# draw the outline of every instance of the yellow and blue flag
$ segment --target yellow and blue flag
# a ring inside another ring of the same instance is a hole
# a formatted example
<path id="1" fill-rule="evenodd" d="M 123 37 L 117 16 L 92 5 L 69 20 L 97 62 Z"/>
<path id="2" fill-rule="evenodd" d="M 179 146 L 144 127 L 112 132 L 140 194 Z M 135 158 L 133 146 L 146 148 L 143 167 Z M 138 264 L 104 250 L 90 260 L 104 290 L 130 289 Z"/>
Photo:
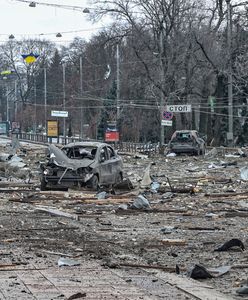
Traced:
<path id="1" fill-rule="evenodd" d="M 38 54 L 35 54 L 31 52 L 30 54 L 23 54 L 22 56 L 23 58 L 27 64 L 31 64 L 35 62 L 39 56 Z"/>

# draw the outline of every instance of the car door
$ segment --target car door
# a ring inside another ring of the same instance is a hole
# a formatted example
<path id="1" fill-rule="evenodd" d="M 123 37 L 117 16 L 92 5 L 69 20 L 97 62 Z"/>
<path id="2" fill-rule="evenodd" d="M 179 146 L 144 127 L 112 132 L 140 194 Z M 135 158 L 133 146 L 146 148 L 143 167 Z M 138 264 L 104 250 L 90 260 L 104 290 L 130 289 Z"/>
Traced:
<path id="1" fill-rule="evenodd" d="M 103 146 L 100 150 L 100 155 L 99 160 L 100 168 L 99 166 L 100 172 L 100 184 L 112 184 L 112 178 L 111 173 L 112 175 L 112 170 L 111 163 L 109 158 L 109 154 L 106 146 Z"/>
<path id="2" fill-rule="evenodd" d="M 111 146 L 107 146 L 108 154 L 109 154 L 109 158 L 111 166 L 111 181 L 114 183 L 116 183 L 116 179 L 117 179 L 121 170 L 121 162 L 119 156 L 117 156 L 114 150 Z"/>

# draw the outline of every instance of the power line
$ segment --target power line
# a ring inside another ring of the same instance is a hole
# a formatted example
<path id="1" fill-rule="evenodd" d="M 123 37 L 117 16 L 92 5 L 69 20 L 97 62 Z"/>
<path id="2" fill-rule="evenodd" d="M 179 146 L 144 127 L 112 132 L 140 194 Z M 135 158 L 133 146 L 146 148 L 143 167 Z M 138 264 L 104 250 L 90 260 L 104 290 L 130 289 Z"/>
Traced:
<path id="1" fill-rule="evenodd" d="M 95 109 L 109 109 L 111 108 L 116 109 L 116 105 L 111 105 L 107 107 L 103 105 L 90 106 L 86 105 L 76 106 L 68 106 L 68 105 L 64 108 L 69 109 L 78 109 L 82 108 Z M 137 109 L 157 110 L 159 110 L 159 107 L 150 106 L 146 105 L 147 106 L 129 104 L 122 106 L 122 108 Z M 212 117 L 217 116 L 228 118 L 228 114 L 212 112 L 201 110 L 194 109 L 195 112 L 211 115 Z M 47 104 L 47 107 L 51 107 L 51 108 L 55 107 L 60 108 L 64 105 L 63 104 L 57 105 L 59 104 Z M 244 116 L 234 115 L 233 113 L 233 118 L 240 119 L 248 119 L 248 116 Z M 38 104 L 30 103 L 26 103 L 26 105 L 34 106 L 39 107 L 44 107 L 44 104 Z"/>

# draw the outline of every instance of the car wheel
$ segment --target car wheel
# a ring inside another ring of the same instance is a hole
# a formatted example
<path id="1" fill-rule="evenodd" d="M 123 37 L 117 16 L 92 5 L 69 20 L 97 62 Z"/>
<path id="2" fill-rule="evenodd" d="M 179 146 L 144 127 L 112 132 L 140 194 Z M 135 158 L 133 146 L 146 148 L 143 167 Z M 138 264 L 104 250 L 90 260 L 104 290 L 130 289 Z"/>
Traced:
<path id="1" fill-rule="evenodd" d="M 88 185 L 92 190 L 97 191 L 99 188 L 99 180 L 97 175 L 93 175 L 93 176 L 89 181 L 89 185 Z"/>
<path id="2" fill-rule="evenodd" d="M 47 187 L 47 183 L 44 178 L 45 177 L 42 177 L 41 182 L 40 189 L 41 191 L 45 191 L 47 189 L 46 185 Z"/>

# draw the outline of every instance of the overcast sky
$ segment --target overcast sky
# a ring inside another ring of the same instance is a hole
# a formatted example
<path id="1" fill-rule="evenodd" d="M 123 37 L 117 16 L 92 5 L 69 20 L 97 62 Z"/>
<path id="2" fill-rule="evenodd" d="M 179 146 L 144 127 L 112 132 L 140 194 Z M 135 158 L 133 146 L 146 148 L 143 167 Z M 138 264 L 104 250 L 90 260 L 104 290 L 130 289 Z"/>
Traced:
<path id="1" fill-rule="evenodd" d="M 76 36 L 88 39 L 102 26 L 104 26 L 103 23 L 93 24 L 88 21 L 88 15 L 78 11 L 69 10 L 41 5 L 37 5 L 35 8 L 29 7 L 28 3 L 24 3 L 13 0 L 0 0 L 1 7 L 0 10 L 0 41 L 5 42 L 8 38 L 10 34 L 14 35 L 16 39 L 27 38 L 37 38 L 43 33 L 42 37 L 63 44 L 68 44 Z M 89 7 L 86 0 L 41 0 L 40 2 L 51 3 L 62 5 L 79 6 L 85 8 Z M 62 38 L 55 38 L 58 31 L 62 34 Z M 39 0 L 34 1 L 40 3 Z"/>

